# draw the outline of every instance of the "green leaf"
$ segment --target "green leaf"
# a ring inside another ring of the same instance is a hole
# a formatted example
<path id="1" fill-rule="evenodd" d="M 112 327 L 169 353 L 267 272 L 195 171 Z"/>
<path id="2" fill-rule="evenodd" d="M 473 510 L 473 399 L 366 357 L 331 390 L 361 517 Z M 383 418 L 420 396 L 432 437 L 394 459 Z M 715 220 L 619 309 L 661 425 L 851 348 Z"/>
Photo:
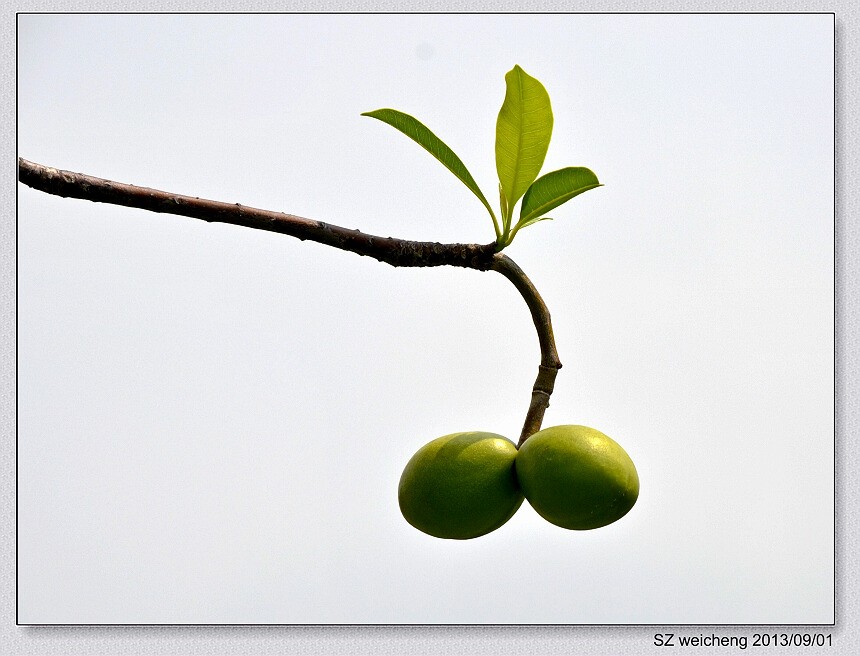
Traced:
<path id="1" fill-rule="evenodd" d="M 584 192 L 602 185 L 592 171 L 584 167 L 568 167 L 543 175 L 531 185 L 524 196 L 517 228 L 525 227 L 540 219 L 543 215 L 574 197 Z"/>
<path id="2" fill-rule="evenodd" d="M 540 221 L 549 220 L 554 220 L 552 217 L 544 216 L 533 219 L 529 221 L 529 222 L 523 225 L 518 226 L 521 227 L 525 227 L 529 225 L 531 225 Z"/>
<path id="3" fill-rule="evenodd" d="M 506 197 L 503 189 L 500 182 L 499 186 L 500 200 L 500 206 L 502 214 L 503 219 L 509 215 L 509 211 Z"/>
<path id="4" fill-rule="evenodd" d="M 495 216 L 489 204 L 477 184 L 460 159 L 447 145 L 423 124 L 412 116 L 397 110 L 386 108 L 364 113 L 360 115 L 375 118 L 395 128 L 418 143 L 428 151 L 469 188 L 479 199 L 489 212 L 496 227 L 497 236 L 499 232 Z"/>
<path id="5" fill-rule="evenodd" d="M 538 175 L 543 164 L 552 134 L 553 118 L 549 95 L 541 83 L 527 74 L 518 65 L 506 74 L 506 95 L 497 119 L 495 151 L 497 170 L 501 184 L 507 199 L 508 214 L 505 218 L 505 226 L 509 227 L 514 206 Z"/>

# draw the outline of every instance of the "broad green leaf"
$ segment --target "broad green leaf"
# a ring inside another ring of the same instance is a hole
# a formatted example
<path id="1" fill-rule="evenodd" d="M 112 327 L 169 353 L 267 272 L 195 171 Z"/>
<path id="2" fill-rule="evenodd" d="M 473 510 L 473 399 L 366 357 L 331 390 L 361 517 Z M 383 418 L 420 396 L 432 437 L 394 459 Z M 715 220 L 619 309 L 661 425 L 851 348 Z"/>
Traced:
<path id="1" fill-rule="evenodd" d="M 515 204 L 523 195 L 538 175 L 543 164 L 551 138 L 553 118 L 549 95 L 541 83 L 527 74 L 518 65 L 506 74 L 506 95 L 497 120 L 495 149 L 497 172 L 507 200 L 508 214 L 505 218 L 507 227 Z"/>
<path id="2" fill-rule="evenodd" d="M 535 181 L 526 192 L 522 203 L 520 217 L 517 227 L 521 228 L 534 222 L 548 212 L 564 203 L 568 200 L 588 190 L 601 186 L 595 174 L 587 168 L 581 167 L 569 167 L 548 173 Z"/>
<path id="3" fill-rule="evenodd" d="M 496 218 L 489 204 L 477 184 L 460 159 L 449 147 L 422 123 L 410 115 L 396 110 L 386 108 L 364 113 L 361 115 L 372 117 L 390 125 L 415 141 L 427 150 L 470 189 L 479 199 L 488 210 L 495 224 Z"/>

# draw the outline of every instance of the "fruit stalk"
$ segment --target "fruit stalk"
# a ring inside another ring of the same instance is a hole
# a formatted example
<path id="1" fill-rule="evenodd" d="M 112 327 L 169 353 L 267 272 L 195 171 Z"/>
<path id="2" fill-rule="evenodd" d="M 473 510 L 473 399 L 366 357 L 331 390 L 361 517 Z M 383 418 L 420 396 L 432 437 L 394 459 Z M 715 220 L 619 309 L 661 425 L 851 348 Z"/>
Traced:
<path id="1" fill-rule="evenodd" d="M 492 269 L 502 274 L 511 281 L 523 297 L 531 313 L 534 324 L 538 334 L 541 353 L 541 360 L 537 377 L 533 387 L 531 399 L 517 447 L 519 449 L 530 436 L 540 430 L 545 412 L 548 407 L 557 373 L 562 366 L 556 349 L 549 311 L 537 290 L 531 281 L 514 261 L 502 253 L 498 253 L 494 256 Z"/>
<path id="2" fill-rule="evenodd" d="M 381 237 L 294 215 L 204 199 L 121 183 L 84 174 L 56 169 L 18 158 L 19 182 L 49 194 L 117 205 L 276 232 L 313 241 L 373 258 L 393 266 L 429 267 L 436 266 L 457 266 L 482 271 L 495 270 L 510 280 L 523 297 L 531 313 L 540 343 L 541 361 L 518 447 L 531 435 L 539 430 L 552 392 L 556 375 L 561 366 L 556 349 L 548 310 L 533 284 L 513 260 L 496 250 L 496 244 L 446 244 Z"/>

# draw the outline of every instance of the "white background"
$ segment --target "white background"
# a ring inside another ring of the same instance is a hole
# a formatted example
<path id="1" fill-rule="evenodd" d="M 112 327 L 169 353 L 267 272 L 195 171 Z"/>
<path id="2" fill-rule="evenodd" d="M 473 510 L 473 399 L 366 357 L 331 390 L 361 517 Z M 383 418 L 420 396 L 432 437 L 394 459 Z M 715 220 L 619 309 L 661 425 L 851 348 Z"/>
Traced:
<path id="1" fill-rule="evenodd" d="M 130 16 L 19 16 L 19 154 L 35 162 L 170 191 L 298 214 L 383 235 L 442 241 L 491 241 L 490 217 L 467 189 L 419 146 L 360 112 L 390 106 L 416 115 L 459 154 L 490 199 L 495 199 L 494 130 L 507 70 L 517 63 L 545 84 L 553 103 L 556 127 L 544 171 L 576 164 L 592 168 L 606 186 L 577 198 L 519 235 L 508 252 L 532 278 L 551 310 L 563 365 L 544 425 L 581 422 L 621 442 L 636 463 L 643 486 L 638 504 L 622 521 L 594 532 L 570 532 L 547 524 L 525 504 L 509 523 L 486 537 L 464 542 L 434 540 L 410 527 L 397 510 L 396 483 L 411 453 L 433 437 L 460 430 L 490 430 L 517 438 L 540 356 L 526 306 L 510 284 L 497 274 L 453 269 L 393 269 L 370 259 L 278 235 L 54 197 L 19 186 L 18 247 L 18 593 L 20 622 L 271 623 L 811 623 L 833 620 L 833 27 L 831 16 Z"/>

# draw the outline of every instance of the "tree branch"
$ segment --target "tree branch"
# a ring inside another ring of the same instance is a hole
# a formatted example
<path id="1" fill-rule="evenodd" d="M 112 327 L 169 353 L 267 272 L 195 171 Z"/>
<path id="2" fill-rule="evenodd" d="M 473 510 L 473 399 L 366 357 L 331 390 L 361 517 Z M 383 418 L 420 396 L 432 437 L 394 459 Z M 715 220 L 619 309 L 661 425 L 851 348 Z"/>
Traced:
<path id="1" fill-rule="evenodd" d="M 484 271 L 491 270 L 499 272 L 511 281 L 526 301 L 538 333 L 541 352 L 541 363 L 518 446 L 540 428 L 558 370 L 561 366 L 556 350 L 548 310 L 534 286 L 513 260 L 501 253 L 496 253 L 496 244 L 446 244 L 381 237 L 293 215 L 181 195 L 154 189 L 129 185 L 87 175 L 44 166 L 19 158 L 19 182 L 49 194 L 117 205 L 276 232 L 313 241 L 373 258 L 393 266 L 415 267 L 456 266 Z"/>
<path id="2" fill-rule="evenodd" d="M 132 207 L 155 212 L 179 215 L 211 222 L 218 222 L 275 232 L 313 241 L 377 259 L 393 266 L 439 266 L 446 265 L 489 270 L 495 250 L 495 243 L 483 245 L 467 244 L 442 244 L 381 237 L 293 215 L 181 195 L 154 189 L 125 184 L 91 176 L 48 167 L 19 158 L 19 179 L 23 184 L 47 193 L 60 196 Z"/>

